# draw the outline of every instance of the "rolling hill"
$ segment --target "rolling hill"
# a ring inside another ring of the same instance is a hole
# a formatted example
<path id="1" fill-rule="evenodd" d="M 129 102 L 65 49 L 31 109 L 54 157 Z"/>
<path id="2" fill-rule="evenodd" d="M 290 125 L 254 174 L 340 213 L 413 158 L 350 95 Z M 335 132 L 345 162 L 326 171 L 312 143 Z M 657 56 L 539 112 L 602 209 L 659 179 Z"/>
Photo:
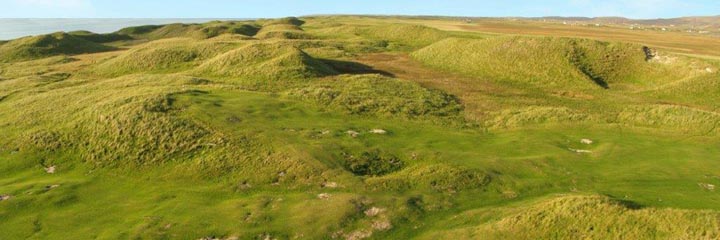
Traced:
<path id="1" fill-rule="evenodd" d="M 19 38 L 0 45 L 0 239 L 529 239 L 718 239 L 720 220 L 720 166 L 720 137 L 720 56 L 715 54 L 712 37 L 672 32 L 646 32 L 628 40 L 624 32 L 592 38 L 594 27 L 557 35 L 556 23 L 499 22 L 491 18 L 459 23 L 457 18 L 368 16 L 317 16 L 309 17 L 129 27 L 107 35 L 83 31 Z M 659 34 L 670 39 L 661 45 L 649 40 Z"/>

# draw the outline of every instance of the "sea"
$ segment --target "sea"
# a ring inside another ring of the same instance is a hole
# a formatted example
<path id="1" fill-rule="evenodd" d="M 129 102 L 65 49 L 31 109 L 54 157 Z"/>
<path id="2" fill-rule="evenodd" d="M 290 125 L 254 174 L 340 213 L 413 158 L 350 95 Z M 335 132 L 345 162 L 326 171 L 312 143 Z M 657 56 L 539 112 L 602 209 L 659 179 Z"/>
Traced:
<path id="1" fill-rule="evenodd" d="M 239 18 L 235 19 L 223 18 L 179 18 L 175 19 L 171 18 L 114 18 L 110 19 L 96 18 L 79 18 L 81 19 L 68 18 L 0 18 L 0 40 L 8 40 L 26 36 L 52 33 L 62 31 L 68 32 L 70 31 L 85 30 L 97 33 L 110 33 L 126 27 L 145 25 L 155 25 L 175 23 L 202 23 L 217 20 L 251 20 Z"/>

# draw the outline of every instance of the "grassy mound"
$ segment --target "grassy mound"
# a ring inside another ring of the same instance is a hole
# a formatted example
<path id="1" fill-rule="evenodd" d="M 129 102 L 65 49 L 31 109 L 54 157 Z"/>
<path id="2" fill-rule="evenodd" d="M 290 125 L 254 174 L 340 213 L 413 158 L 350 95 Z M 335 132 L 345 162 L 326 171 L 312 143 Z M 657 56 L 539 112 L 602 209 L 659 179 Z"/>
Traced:
<path id="1" fill-rule="evenodd" d="M 286 17 L 284 18 L 275 19 L 263 20 L 258 21 L 264 24 L 263 25 L 267 26 L 272 25 L 289 25 L 300 26 L 306 23 L 302 20 L 296 17 Z"/>
<path id="2" fill-rule="evenodd" d="M 443 164 L 437 164 L 433 165 L 426 165 L 410 167 L 402 171 L 384 176 L 369 178 L 365 181 L 371 189 L 380 190 L 386 190 L 403 191 L 413 189 L 431 189 L 442 192 L 452 192 L 469 189 L 475 189 L 480 188 L 489 184 L 491 179 L 489 175 L 480 171 L 463 167 Z"/>
<path id="3" fill-rule="evenodd" d="M 305 33 L 299 26 L 291 24 L 269 24 L 271 25 L 266 25 L 261 28 L 259 32 L 254 36 L 261 39 L 279 38 L 282 39 L 308 39 L 312 38 L 310 35 Z"/>
<path id="4" fill-rule="evenodd" d="M 126 40 L 132 40 L 133 38 L 128 35 L 120 34 L 116 33 L 100 34 L 94 33 L 87 31 L 74 31 L 72 32 L 68 32 L 70 35 L 93 42 L 100 43 L 107 43 Z"/>
<path id="5" fill-rule="evenodd" d="M 86 40 L 66 33 L 61 32 L 52 34 L 21 38 L 9 42 L 0 46 L 0 62 L 7 62 L 29 60 L 64 54 L 67 55 L 89 53 L 108 51 L 113 50 L 114 48 Z"/>
<path id="6" fill-rule="evenodd" d="M 618 123 L 641 127 L 646 127 L 665 130 L 673 130 L 688 133 L 717 133 L 720 129 L 717 127 L 720 126 L 720 115 L 716 112 L 701 110 L 683 106 L 673 105 L 651 105 L 647 106 L 634 106 L 626 108 L 618 114 Z"/>
<path id="7" fill-rule="evenodd" d="M 568 108 L 562 107 L 552 107 L 532 106 L 523 108 L 503 110 L 498 112 L 492 112 L 488 114 L 488 118 L 484 123 L 485 126 L 491 128 L 514 128 L 527 125 L 539 124 L 576 122 L 588 119 L 586 114 L 579 113 Z"/>
<path id="8" fill-rule="evenodd" d="M 217 56 L 205 62 L 194 70 L 194 73 L 206 76 L 230 78 L 237 80 L 241 79 L 262 80 L 293 80 L 323 76 L 334 73 L 334 70 L 330 68 L 323 63 L 311 57 L 299 49 L 292 46 L 280 43 L 255 43 L 225 53 Z"/>
<path id="9" fill-rule="evenodd" d="M 510 37 L 499 37 L 481 40 L 452 38 L 439 42 L 413 53 L 414 58 L 432 67 L 462 73 L 473 77 L 491 79 L 501 82 L 522 85 L 528 84 L 551 88 L 560 86 L 587 89 L 599 87 L 605 88 L 624 87 L 631 85 L 647 86 L 675 80 L 687 74 L 692 69 L 684 67 L 684 62 L 670 63 L 660 63 L 648 61 L 643 45 L 603 42 L 591 40 L 562 38 Z"/>
<path id="10" fill-rule="evenodd" d="M 199 61 L 205 60 L 236 47 L 238 44 L 228 42 L 210 41 L 195 41 L 191 39 L 183 38 L 156 40 L 155 41 L 135 47 L 114 58 L 97 65 L 94 70 L 101 74 L 111 76 L 116 76 L 129 73 L 150 72 L 165 72 L 180 71 L 199 64 Z"/>
<path id="11" fill-rule="evenodd" d="M 115 34 L 130 36 L 134 38 L 154 40 L 166 38 L 176 38 L 181 37 L 199 39 L 205 39 L 215 37 L 224 34 L 239 34 L 249 36 L 255 35 L 258 31 L 258 27 L 254 25 L 240 22 L 211 22 L 203 24 L 184 24 L 150 25 L 134 27 L 130 27 L 119 30 Z"/>
<path id="12" fill-rule="evenodd" d="M 374 26 L 363 29 L 360 31 L 360 35 L 368 37 L 372 39 L 380 39 L 400 44 L 399 47 L 406 46 L 414 48 L 426 46 L 448 37 L 448 33 L 433 28 L 417 25 L 395 24 L 394 25 L 384 26 Z"/>
<path id="13" fill-rule="evenodd" d="M 352 25 L 321 28 L 308 30 L 311 33 L 320 37 L 328 39 L 335 39 L 375 41 L 381 43 L 384 48 L 388 48 L 392 50 L 414 50 L 431 44 L 451 36 L 447 33 L 437 29 L 423 26 L 406 24 L 389 24 L 391 25 L 373 26 L 354 26 Z"/>
<path id="14" fill-rule="evenodd" d="M 33 96 L 20 97 L 7 103 L 12 107 L 23 108 L 12 118 L 4 120 L 25 122 L 17 126 L 28 130 L 21 136 L 19 148 L 40 152 L 51 150 L 77 153 L 87 162 L 95 166 L 143 166 L 167 162 L 199 149 L 203 143 L 210 143 L 214 141 L 207 139 L 212 135 L 207 128 L 198 125 L 189 120 L 173 117 L 171 113 L 172 94 L 180 89 L 183 84 L 191 84 L 191 78 L 162 78 L 154 76 L 136 76 L 112 79 L 95 83 L 81 87 L 60 88 Z M 37 124 L 53 127 L 37 129 L 30 126 Z M 52 106 L 46 105 L 47 101 L 54 102 Z M 23 120 L 31 116 L 33 121 Z"/>
<path id="15" fill-rule="evenodd" d="M 307 87 L 292 91 L 288 94 L 312 101 L 324 106 L 332 106 L 349 114 L 394 117 L 399 117 L 411 119 L 424 118 L 457 118 L 460 114 L 462 107 L 455 97 L 440 91 L 424 88 L 415 83 L 385 77 L 378 75 L 359 75 L 355 76 L 343 76 L 330 80 L 317 83 Z"/>
<path id="16" fill-rule="evenodd" d="M 698 211 L 667 209 L 640 209 L 630 204 L 600 196 L 567 195 L 537 203 L 531 206 L 517 209 L 515 213 L 496 222 L 485 224 L 473 229 L 460 230 L 436 236 L 444 235 L 444 238 L 467 238 L 471 236 L 482 236 L 492 239 L 662 239 L 716 239 L 720 237 L 720 213 L 713 211 Z"/>

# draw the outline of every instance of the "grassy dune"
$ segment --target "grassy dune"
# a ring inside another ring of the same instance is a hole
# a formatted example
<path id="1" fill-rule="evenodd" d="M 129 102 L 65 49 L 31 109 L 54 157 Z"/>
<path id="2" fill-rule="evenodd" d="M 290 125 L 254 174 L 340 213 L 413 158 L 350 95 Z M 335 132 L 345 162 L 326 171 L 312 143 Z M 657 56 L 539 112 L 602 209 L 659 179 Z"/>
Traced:
<path id="1" fill-rule="evenodd" d="M 717 239 L 720 220 L 720 176 L 718 140 L 720 62 L 712 58 L 688 56 L 641 41 L 589 40 L 584 35 L 556 37 L 512 36 L 448 30 L 447 19 L 329 16 L 131 27 L 107 35 L 80 31 L 23 38 L 0 43 L 0 239 L 480 239 Z"/>

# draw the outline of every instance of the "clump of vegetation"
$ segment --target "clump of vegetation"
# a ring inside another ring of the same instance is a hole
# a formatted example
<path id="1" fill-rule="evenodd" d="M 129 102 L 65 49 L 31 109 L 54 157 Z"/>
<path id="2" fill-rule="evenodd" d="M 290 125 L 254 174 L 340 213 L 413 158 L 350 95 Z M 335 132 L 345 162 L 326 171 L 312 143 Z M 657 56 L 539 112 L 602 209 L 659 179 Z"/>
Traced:
<path id="1" fill-rule="evenodd" d="M 388 174 L 400 170 L 405 164 L 397 157 L 390 154 L 384 153 L 378 150 L 364 151 L 360 154 L 351 154 L 345 153 L 344 156 L 345 160 L 344 164 L 346 169 L 356 175 L 363 176 L 379 176 Z"/>
<path id="2" fill-rule="evenodd" d="M 426 164 L 424 165 L 412 166 L 398 172 L 384 176 L 369 178 L 366 181 L 370 188 L 378 190 L 390 190 L 401 191 L 413 189 L 432 189 L 443 192 L 452 192 L 464 190 L 481 188 L 489 184 L 491 180 L 490 175 L 481 171 L 460 166 L 456 166 L 444 164 Z"/>
<path id="3" fill-rule="evenodd" d="M 487 118 L 484 122 L 484 126 L 491 128 L 515 128 L 528 125 L 554 123 L 565 123 L 581 121 L 589 118 L 588 114 L 579 113 L 568 108 L 562 107 L 552 107 L 532 106 L 523 108 L 502 110 L 503 111 L 489 113 Z"/>
<path id="4" fill-rule="evenodd" d="M 671 105 L 651 105 L 647 106 L 631 106 L 626 108 L 618 114 L 617 121 L 622 124 L 643 127 L 650 127 L 659 129 L 680 131 L 690 133 L 716 133 L 720 124 L 720 114 L 710 111 L 706 111 L 683 106 Z"/>
<path id="5" fill-rule="evenodd" d="M 436 118 L 446 118 L 451 119 L 459 117 L 462 107 L 455 97 L 441 91 L 424 88 L 415 83 L 376 75 L 344 75 L 336 78 L 318 82 L 304 88 L 290 91 L 290 95 L 313 101 L 321 105 L 334 107 L 350 114 L 408 118 L 409 119 Z"/>
<path id="6" fill-rule="evenodd" d="M 113 50 L 114 48 L 86 40 L 63 32 L 29 37 L 13 40 L 0 46 L 0 62 L 7 62 L 29 60 L 58 55 L 68 55 L 100 52 Z"/>
<path id="7" fill-rule="evenodd" d="M 720 237 L 720 226 L 717 220 L 720 214 L 712 211 L 700 211 L 665 209 L 651 209 L 639 208 L 631 204 L 601 196 L 567 195 L 540 202 L 528 207 L 521 207 L 510 211 L 515 213 L 498 221 L 479 226 L 465 233 L 473 235 L 499 239 L 506 238 L 537 239 L 610 239 L 631 238 L 638 239 L 654 238 L 673 239 L 677 238 L 700 239 L 715 239 Z M 463 239 L 464 234 L 459 231 L 446 235 Z"/>

